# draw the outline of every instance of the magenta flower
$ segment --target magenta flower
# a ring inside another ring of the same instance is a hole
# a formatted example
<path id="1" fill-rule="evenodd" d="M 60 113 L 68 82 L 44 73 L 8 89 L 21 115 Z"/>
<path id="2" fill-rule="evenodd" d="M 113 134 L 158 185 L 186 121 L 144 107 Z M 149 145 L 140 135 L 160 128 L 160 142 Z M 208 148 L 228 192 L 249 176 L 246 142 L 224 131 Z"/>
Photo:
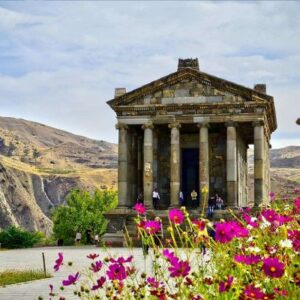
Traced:
<path id="1" fill-rule="evenodd" d="M 63 280 L 62 282 L 63 286 L 68 286 L 72 284 L 76 284 L 74 283 L 79 279 L 80 275 L 78 271 L 73 277 L 73 275 L 69 275 L 67 280 Z"/>
<path id="2" fill-rule="evenodd" d="M 296 209 L 300 209 L 300 197 L 298 197 L 295 201 L 295 205 Z"/>
<path id="3" fill-rule="evenodd" d="M 96 261 L 96 262 L 91 264 L 91 268 L 90 269 L 95 273 L 100 271 L 103 265 L 104 264 L 100 261 Z"/>
<path id="4" fill-rule="evenodd" d="M 274 192 L 270 192 L 269 195 L 270 200 L 273 201 L 275 200 L 275 193 Z"/>
<path id="5" fill-rule="evenodd" d="M 234 257 L 235 261 L 240 262 L 238 263 L 243 263 L 247 265 L 257 264 L 260 260 L 261 259 L 259 255 L 249 254 L 251 255 L 235 255 Z"/>
<path id="6" fill-rule="evenodd" d="M 97 284 L 93 285 L 91 289 L 92 291 L 93 289 L 93 291 L 103 287 L 104 282 L 105 284 L 106 278 L 103 276 L 102 276 L 97 280 Z"/>
<path id="7" fill-rule="evenodd" d="M 58 271 L 63 263 L 63 253 L 59 252 L 58 254 L 58 258 L 55 262 L 54 269 L 56 271 Z"/>
<path id="8" fill-rule="evenodd" d="M 193 220 L 192 223 L 196 226 L 199 231 L 203 231 L 205 228 L 205 222 L 202 220 Z"/>
<path id="9" fill-rule="evenodd" d="M 116 263 L 109 265 L 108 269 L 106 273 L 110 280 L 118 280 L 122 281 L 122 280 L 126 279 L 127 275 L 125 267 L 122 264 Z"/>
<path id="10" fill-rule="evenodd" d="M 154 279 L 156 278 L 152 277 L 148 277 L 147 280 L 147 282 L 150 287 L 157 288 L 159 287 L 159 282 Z"/>
<path id="11" fill-rule="evenodd" d="M 278 221 L 279 217 L 279 216 L 274 210 L 270 209 L 264 209 L 261 213 L 261 214 L 268 222 L 273 223 L 277 221 Z"/>
<path id="12" fill-rule="evenodd" d="M 173 260 L 171 261 L 171 265 L 168 269 L 170 272 L 170 276 L 173 277 L 186 277 L 189 273 L 191 269 L 190 265 L 189 265 L 188 261 L 177 260 Z"/>
<path id="13" fill-rule="evenodd" d="M 220 293 L 229 291 L 230 287 L 231 288 L 233 281 L 234 277 L 232 276 L 228 276 L 227 280 L 225 281 L 220 282 L 219 285 L 219 291 Z"/>
<path id="14" fill-rule="evenodd" d="M 265 295 L 262 290 L 258 287 L 256 287 L 253 285 L 247 285 L 244 289 L 243 294 L 244 298 L 242 296 L 241 299 L 248 299 L 250 300 L 259 299 L 264 299 Z"/>
<path id="15" fill-rule="evenodd" d="M 125 259 L 124 257 L 119 257 L 118 259 L 110 258 L 110 262 L 115 263 L 123 264 L 124 263 L 128 263 L 132 262 L 133 258 L 132 254 L 130 257 L 129 255 L 129 257 Z"/>
<path id="16" fill-rule="evenodd" d="M 278 258 L 272 258 L 271 257 L 263 259 L 263 264 L 262 268 L 265 274 L 270 277 L 275 278 L 279 278 L 283 275 L 285 270 L 284 267 L 284 263 L 280 262 Z"/>
<path id="17" fill-rule="evenodd" d="M 144 227 L 145 231 L 149 234 L 154 234 L 160 231 L 161 229 L 161 223 L 157 221 L 153 220 L 149 220 L 151 221 L 146 221 Z"/>
<path id="18" fill-rule="evenodd" d="M 142 215 L 146 212 L 146 210 L 145 206 L 141 203 L 136 203 L 134 207 L 135 211 L 139 214 L 143 214 Z"/>
<path id="19" fill-rule="evenodd" d="M 282 296 L 287 296 L 288 294 L 288 292 L 286 290 L 277 288 L 274 288 L 274 289 L 275 294 Z"/>
<path id="20" fill-rule="evenodd" d="M 253 220 L 251 216 L 249 214 L 245 213 L 243 213 L 243 216 L 242 214 L 244 221 L 245 219 L 246 223 L 254 228 L 257 228 L 259 225 L 257 221 L 258 220 Z"/>
<path id="21" fill-rule="evenodd" d="M 182 211 L 176 208 L 169 210 L 169 217 L 170 221 L 176 225 L 180 225 L 184 220 L 184 215 Z"/>
<path id="22" fill-rule="evenodd" d="M 95 258 L 99 257 L 99 254 L 94 254 L 96 253 L 87 255 L 87 258 L 94 260 Z"/>
<path id="23" fill-rule="evenodd" d="M 177 261 L 180 259 L 176 257 L 174 253 L 175 252 L 172 252 L 168 249 L 164 249 L 163 252 L 163 254 L 170 263 L 172 263 L 173 261 Z"/>
<path id="24" fill-rule="evenodd" d="M 227 243 L 231 241 L 233 239 L 234 235 L 231 230 L 231 227 L 226 223 L 217 223 L 216 226 L 216 233 L 215 237 L 216 241 L 220 242 L 221 243 Z"/>

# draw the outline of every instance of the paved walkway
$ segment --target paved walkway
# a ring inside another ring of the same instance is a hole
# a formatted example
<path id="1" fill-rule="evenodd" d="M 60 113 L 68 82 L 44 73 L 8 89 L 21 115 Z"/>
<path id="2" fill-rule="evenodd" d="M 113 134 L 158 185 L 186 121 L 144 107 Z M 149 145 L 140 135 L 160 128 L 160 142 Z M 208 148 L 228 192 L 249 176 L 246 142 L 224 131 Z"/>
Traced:
<path id="1" fill-rule="evenodd" d="M 53 275 L 53 278 L 35 281 L 27 283 L 10 285 L 4 288 L 0 288 L 0 300 L 16 300 L 20 299 L 25 300 L 37 300 L 40 295 L 43 299 L 48 300 L 49 286 L 50 283 L 54 285 L 57 289 L 61 285 L 61 281 L 67 277 L 70 272 L 70 268 L 63 268 L 58 272 L 54 272 L 53 267 L 58 252 L 63 252 L 64 256 L 65 262 L 71 261 L 74 263 L 73 270 L 79 270 L 87 266 L 88 260 L 85 256 L 91 253 L 96 253 L 100 254 L 100 259 L 106 256 L 107 254 L 103 249 L 92 247 L 55 247 L 51 248 L 41 248 L 0 251 L 0 271 L 7 269 L 43 269 L 42 258 L 42 252 L 46 253 L 45 254 L 47 271 Z M 136 266 L 141 270 L 145 270 L 145 264 L 141 249 L 137 248 L 131 251 L 123 248 L 114 248 L 109 249 L 110 255 L 126 255 L 134 254 Z M 73 296 L 70 289 L 69 293 L 64 293 L 67 299 L 79 299 Z M 151 261 L 147 261 L 147 269 L 151 267 Z"/>

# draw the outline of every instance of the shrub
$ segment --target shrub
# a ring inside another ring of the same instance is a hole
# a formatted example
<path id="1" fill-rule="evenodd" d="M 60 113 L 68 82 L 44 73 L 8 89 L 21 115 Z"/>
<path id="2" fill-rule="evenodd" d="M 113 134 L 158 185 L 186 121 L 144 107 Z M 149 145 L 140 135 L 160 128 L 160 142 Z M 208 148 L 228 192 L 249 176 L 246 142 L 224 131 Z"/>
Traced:
<path id="1" fill-rule="evenodd" d="M 14 226 L 0 232 L 0 239 L 1 247 L 4 248 L 10 249 L 21 248 L 29 248 L 33 246 L 38 243 L 42 239 L 42 235 L 38 232 L 34 233 L 29 232 L 17 227 L 14 227 Z"/>
<path id="2" fill-rule="evenodd" d="M 55 239 L 63 241 L 64 245 L 73 245 L 77 230 L 83 234 L 83 243 L 84 241 L 84 233 L 89 230 L 94 234 L 103 235 L 105 232 L 107 224 L 107 220 L 104 218 L 103 213 L 116 207 L 117 203 L 117 194 L 115 191 L 103 190 L 97 190 L 92 194 L 87 191 L 78 190 L 74 190 L 67 196 L 66 205 L 62 205 L 55 208 L 52 218 L 54 226 L 53 230 Z"/>

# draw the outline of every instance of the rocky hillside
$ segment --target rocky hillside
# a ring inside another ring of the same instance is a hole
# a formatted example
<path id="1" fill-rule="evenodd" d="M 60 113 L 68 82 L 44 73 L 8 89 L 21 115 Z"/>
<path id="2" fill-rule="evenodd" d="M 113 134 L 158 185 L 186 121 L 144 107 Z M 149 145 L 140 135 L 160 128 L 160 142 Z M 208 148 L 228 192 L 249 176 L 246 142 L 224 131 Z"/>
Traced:
<path id="1" fill-rule="evenodd" d="M 12 225 L 19 225 L 31 230 L 41 230 L 47 233 L 51 231 L 50 211 L 53 207 L 63 202 L 69 191 L 74 187 L 89 189 L 109 187 L 116 188 L 117 145 L 102 141 L 98 141 L 76 135 L 41 124 L 20 119 L 0 117 L 0 229 Z"/>

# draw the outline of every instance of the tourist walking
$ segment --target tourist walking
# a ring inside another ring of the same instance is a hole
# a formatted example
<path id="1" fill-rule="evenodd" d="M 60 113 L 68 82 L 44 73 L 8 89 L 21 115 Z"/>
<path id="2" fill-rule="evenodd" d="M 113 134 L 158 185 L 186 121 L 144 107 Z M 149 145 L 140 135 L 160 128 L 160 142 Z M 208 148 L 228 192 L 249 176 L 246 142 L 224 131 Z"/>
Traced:
<path id="1" fill-rule="evenodd" d="M 82 237 L 81 233 L 78 231 L 77 232 L 75 238 L 75 244 L 78 245 L 80 244 Z"/>
<path id="2" fill-rule="evenodd" d="M 95 246 L 98 246 L 99 244 L 99 236 L 100 235 L 96 234 L 94 236 L 94 242 Z"/>
<path id="3" fill-rule="evenodd" d="M 152 196 L 153 200 L 153 206 L 155 210 L 158 209 L 158 205 L 160 198 L 159 194 L 155 188 L 153 192 L 153 198 Z"/>

